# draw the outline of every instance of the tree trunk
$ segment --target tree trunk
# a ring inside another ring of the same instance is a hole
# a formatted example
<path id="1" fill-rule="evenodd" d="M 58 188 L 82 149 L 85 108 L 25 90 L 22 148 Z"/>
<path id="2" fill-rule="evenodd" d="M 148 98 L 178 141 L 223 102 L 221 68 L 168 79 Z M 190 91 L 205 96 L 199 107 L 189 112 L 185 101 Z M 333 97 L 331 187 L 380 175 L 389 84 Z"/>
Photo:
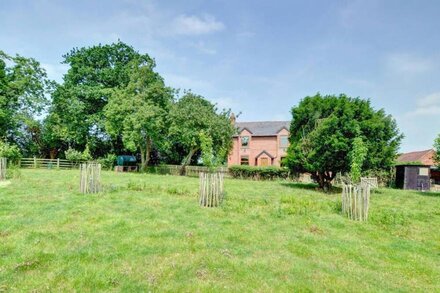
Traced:
<path id="1" fill-rule="evenodd" d="M 326 193 L 331 190 L 332 186 L 331 182 L 333 179 L 336 173 L 334 172 L 329 173 L 331 172 L 324 171 L 326 172 L 317 172 L 317 179 L 319 186 L 320 190 L 321 189 Z"/>
<path id="2" fill-rule="evenodd" d="M 55 159 L 58 152 L 59 151 L 55 148 L 51 148 L 49 152 L 50 159 Z"/>
<path id="3" fill-rule="evenodd" d="M 150 158 L 151 153 L 152 143 L 150 138 L 147 138 L 146 140 L 146 144 L 144 148 L 141 147 L 141 171 L 146 171 L 147 169 Z"/>
<path id="4" fill-rule="evenodd" d="M 141 170 L 139 171 L 143 171 L 145 164 L 145 150 L 142 146 L 140 149 L 141 155 L 141 163 L 140 168 Z"/>
<path id="5" fill-rule="evenodd" d="M 191 160 L 193 156 L 197 150 L 197 148 L 193 148 L 195 149 L 191 149 L 188 155 L 184 159 L 182 162 L 180 173 L 181 175 L 185 175 L 185 168 L 189 163 L 190 165 Z"/>

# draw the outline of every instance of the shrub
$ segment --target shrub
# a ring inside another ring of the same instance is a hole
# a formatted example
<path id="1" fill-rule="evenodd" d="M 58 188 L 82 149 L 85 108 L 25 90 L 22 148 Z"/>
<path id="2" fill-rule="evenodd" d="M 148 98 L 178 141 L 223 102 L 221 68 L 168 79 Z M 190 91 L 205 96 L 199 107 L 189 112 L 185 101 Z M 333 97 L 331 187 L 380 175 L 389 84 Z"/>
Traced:
<path id="1" fill-rule="evenodd" d="M 387 170 L 386 169 L 378 170 L 369 170 L 365 172 L 364 172 L 363 176 L 368 177 L 377 177 L 379 186 L 386 187 L 394 187 L 395 181 L 395 168 L 391 168 Z"/>
<path id="2" fill-rule="evenodd" d="M 266 180 L 283 179 L 287 179 L 289 176 L 289 170 L 286 168 L 276 167 L 272 166 L 268 167 L 243 166 L 232 166 L 228 169 L 230 173 L 233 178 L 249 179 L 256 180 Z"/>
<path id="3" fill-rule="evenodd" d="M 22 157 L 20 150 L 16 145 L 12 145 L 6 142 L 0 141 L 0 157 L 5 157 L 7 160 L 9 164 L 13 164 L 14 165 L 18 164 L 18 163 Z"/>
<path id="4" fill-rule="evenodd" d="M 17 179 L 21 178 L 21 174 L 20 169 L 18 165 L 11 165 L 7 168 L 6 173 L 6 178 L 9 179 Z"/>
<path id="5" fill-rule="evenodd" d="M 65 150 L 65 155 L 66 159 L 72 161 L 76 163 L 78 163 L 81 161 L 88 161 L 92 159 L 88 146 L 87 146 L 83 152 L 81 152 L 72 148 L 68 147 L 70 148 L 66 151 Z"/>
<path id="6" fill-rule="evenodd" d="M 97 161 L 101 164 L 103 169 L 110 170 L 112 170 L 115 165 L 115 164 L 117 157 L 115 154 L 107 154 L 106 156 L 98 159 Z"/>
<path id="7" fill-rule="evenodd" d="M 67 160 L 73 161 L 77 162 L 82 160 L 82 154 L 81 152 L 71 148 L 70 148 L 66 151 L 65 152 L 65 156 Z"/>

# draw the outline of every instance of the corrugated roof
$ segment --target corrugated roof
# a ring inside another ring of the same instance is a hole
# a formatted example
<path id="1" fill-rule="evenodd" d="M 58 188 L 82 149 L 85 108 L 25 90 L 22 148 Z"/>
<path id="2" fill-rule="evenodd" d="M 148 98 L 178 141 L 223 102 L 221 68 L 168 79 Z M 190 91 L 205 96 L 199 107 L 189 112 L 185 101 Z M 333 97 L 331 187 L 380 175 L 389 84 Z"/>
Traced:
<path id="1" fill-rule="evenodd" d="M 290 121 L 262 121 L 258 122 L 238 122 L 234 125 L 238 128 L 238 134 L 244 129 L 246 129 L 252 133 L 252 136 L 273 136 L 277 135 L 279 131 L 285 128 L 289 131 L 290 125 Z"/>
<path id="2" fill-rule="evenodd" d="M 428 150 L 411 152 L 402 154 L 398 157 L 397 161 L 400 162 L 420 162 L 424 165 L 431 166 L 435 165 L 433 159 L 435 152 L 432 148 Z"/>

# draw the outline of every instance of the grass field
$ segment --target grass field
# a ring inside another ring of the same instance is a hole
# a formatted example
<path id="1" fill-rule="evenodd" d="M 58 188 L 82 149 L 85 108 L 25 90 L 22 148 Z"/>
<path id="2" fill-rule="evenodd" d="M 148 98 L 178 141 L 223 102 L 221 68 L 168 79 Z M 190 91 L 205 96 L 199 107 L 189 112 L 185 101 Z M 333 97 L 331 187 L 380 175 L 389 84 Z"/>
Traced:
<path id="1" fill-rule="evenodd" d="M 361 223 L 348 220 L 340 214 L 340 197 L 338 193 L 328 195 L 315 191 L 312 186 L 281 182 L 261 182 L 225 180 L 226 199 L 221 208 L 200 208 L 197 203 L 198 180 L 194 178 L 138 174 L 116 174 L 104 171 L 103 180 L 107 191 L 96 195 L 83 195 L 78 193 L 79 171 L 34 170 L 21 170 L 21 177 L 0 187 L 0 291 L 15 292 L 72 292 L 120 291 L 127 292 L 166 291 L 256 291 L 261 292 L 284 291 L 349 291 L 353 292 L 376 291 L 440 291 L 440 194 L 384 189 L 372 195 L 369 223 Z"/>

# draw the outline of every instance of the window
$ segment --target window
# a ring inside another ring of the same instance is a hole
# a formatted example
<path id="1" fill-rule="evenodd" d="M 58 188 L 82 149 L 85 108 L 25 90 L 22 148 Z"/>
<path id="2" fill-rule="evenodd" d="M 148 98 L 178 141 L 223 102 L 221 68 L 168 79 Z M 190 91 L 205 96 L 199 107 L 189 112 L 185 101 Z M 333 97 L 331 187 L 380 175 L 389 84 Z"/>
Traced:
<path id="1" fill-rule="evenodd" d="M 249 165 L 249 157 L 247 156 L 242 156 L 241 159 L 240 164 L 243 165 Z"/>
<path id="2" fill-rule="evenodd" d="M 288 137 L 287 135 L 282 135 L 284 136 L 280 136 L 280 146 L 281 148 L 285 148 L 288 147 L 289 144 Z"/>
<path id="3" fill-rule="evenodd" d="M 419 168 L 419 176 L 428 176 L 429 174 L 429 169 L 427 168 Z"/>
<path id="4" fill-rule="evenodd" d="M 241 146 L 245 148 L 249 146 L 249 136 L 242 136 L 241 139 Z"/>

